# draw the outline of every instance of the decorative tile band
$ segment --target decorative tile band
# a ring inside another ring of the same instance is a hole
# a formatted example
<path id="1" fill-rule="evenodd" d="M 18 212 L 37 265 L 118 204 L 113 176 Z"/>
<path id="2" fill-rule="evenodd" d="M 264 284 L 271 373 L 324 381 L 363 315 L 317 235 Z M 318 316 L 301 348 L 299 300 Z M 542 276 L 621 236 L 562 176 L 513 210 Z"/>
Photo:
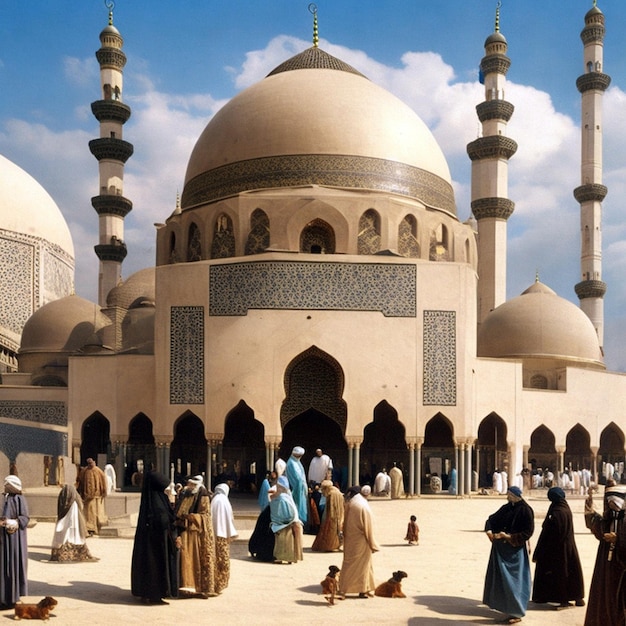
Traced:
<path id="1" fill-rule="evenodd" d="M 204 306 L 181 306 L 171 308 L 170 317 L 170 404 L 204 404 Z"/>
<path id="2" fill-rule="evenodd" d="M 432 405 L 455 406 L 457 394 L 456 373 L 456 312 L 427 310 L 423 315 L 423 348 L 424 352 L 423 367 L 423 405 Z"/>
<path id="3" fill-rule="evenodd" d="M 68 454 L 67 434 L 59 431 L 21 426 L 12 424 L 0 423 L 0 449 L 8 458 L 11 462 L 15 462 L 19 453 L 26 452 L 43 454 L 53 456 L 64 456 Z"/>
<path id="4" fill-rule="evenodd" d="M 44 424 L 59 426 L 67 426 L 68 422 L 66 403 L 59 401 L 35 401 L 7 400 L 5 401 L 0 401 L 0 417 L 10 418 L 15 420 L 36 422 Z"/>
<path id="5" fill-rule="evenodd" d="M 388 317 L 416 317 L 416 266 L 411 264 L 401 264 L 267 261 L 213 265 L 210 268 L 210 293 L 209 316 L 245 316 L 250 309 L 322 310 L 379 311 Z"/>
<path id="6" fill-rule="evenodd" d="M 185 209 L 222 198 L 257 189 L 277 188 L 307 185 L 315 185 L 353 189 L 368 189 L 397 194 L 418 199 L 429 207 L 439 208 L 457 216 L 453 189 L 449 183 L 431 172 L 402 163 L 384 159 L 347 155 L 303 154 L 265 157 L 236 162 L 213 169 L 198 175 L 187 183 L 183 191 L 181 207 Z"/>

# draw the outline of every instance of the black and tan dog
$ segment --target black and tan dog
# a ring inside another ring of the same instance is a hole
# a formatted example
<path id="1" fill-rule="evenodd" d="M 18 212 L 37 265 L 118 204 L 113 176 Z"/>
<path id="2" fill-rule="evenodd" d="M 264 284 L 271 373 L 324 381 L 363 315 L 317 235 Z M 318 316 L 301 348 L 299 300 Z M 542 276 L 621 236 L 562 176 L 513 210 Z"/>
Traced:
<path id="1" fill-rule="evenodd" d="M 15 611 L 14 620 L 27 619 L 33 619 L 48 620 L 50 613 L 58 604 L 57 600 L 49 596 L 47 596 L 37 603 L 16 603 L 14 607 Z"/>
<path id="2" fill-rule="evenodd" d="M 334 605 L 335 596 L 338 592 L 339 584 L 339 578 L 340 570 L 336 565 L 331 565 L 325 579 L 321 581 L 322 592 L 330 605 Z"/>
<path id="3" fill-rule="evenodd" d="M 377 586 L 375 590 L 375 595 L 381 597 L 398 598 L 402 598 L 406 597 L 402 590 L 401 583 L 402 579 L 408 577 L 405 571 L 395 571 L 389 580 Z"/>

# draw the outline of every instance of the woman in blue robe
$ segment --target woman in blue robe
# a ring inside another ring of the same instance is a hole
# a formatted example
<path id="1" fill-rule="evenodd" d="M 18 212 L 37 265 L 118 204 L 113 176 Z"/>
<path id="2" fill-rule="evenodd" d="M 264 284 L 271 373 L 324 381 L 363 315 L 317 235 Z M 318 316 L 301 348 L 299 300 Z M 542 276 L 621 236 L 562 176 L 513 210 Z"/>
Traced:
<path id="1" fill-rule="evenodd" d="M 302 560 L 302 543 L 303 525 L 298 515 L 298 511 L 290 490 L 286 477 L 280 476 L 277 481 L 275 493 L 271 495 L 270 505 L 271 529 L 275 536 L 274 555 L 275 562 L 286 562 L 291 563 Z"/>
<path id="2" fill-rule="evenodd" d="M 522 497 L 521 489 L 512 485 L 507 492 L 507 503 L 487 519 L 484 529 L 492 544 L 489 562 L 484 585 L 483 603 L 490 607 L 507 615 L 509 624 L 518 623 L 525 614 L 531 591 L 530 561 L 527 543 L 534 531 L 534 512 Z"/>

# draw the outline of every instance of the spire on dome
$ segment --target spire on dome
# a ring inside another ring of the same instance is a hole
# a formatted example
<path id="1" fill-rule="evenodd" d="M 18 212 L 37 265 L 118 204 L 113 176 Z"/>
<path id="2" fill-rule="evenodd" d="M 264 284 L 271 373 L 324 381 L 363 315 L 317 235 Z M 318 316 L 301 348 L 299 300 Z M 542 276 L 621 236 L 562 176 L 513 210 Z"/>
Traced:
<path id="1" fill-rule="evenodd" d="M 498 0 L 496 7 L 494 32 L 499 33 L 500 31 L 500 8 L 502 3 L 501 0 Z"/>
<path id="2" fill-rule="evenodd" d="M 104 2 L 106 7 L 109 11 L 108 16 L 108 25 L 111 26 L 113 25 L 113 10 L 115 6 L 115 2 L 112 0 L 105 0 Z"/>
<path id="3" fill-rule="evenodd" d="M 308 9 L 314 17 L 313 28 L 313 46 L 317 48 L 319 40 L 318 33 L 317 6 L 313 3 L 309 3 Z"/>

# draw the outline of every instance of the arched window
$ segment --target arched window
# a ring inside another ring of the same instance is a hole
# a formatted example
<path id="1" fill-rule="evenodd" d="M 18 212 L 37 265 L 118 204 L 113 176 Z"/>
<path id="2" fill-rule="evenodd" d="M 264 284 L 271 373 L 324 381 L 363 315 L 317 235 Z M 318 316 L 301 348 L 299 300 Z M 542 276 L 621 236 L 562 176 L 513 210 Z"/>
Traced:
<path id="1" fill-rule="evenodd" d="M 222 258 L 226 258 L 235 256 L 235 241 L 232 220 L 225 214 L 220 214 L 216 220 L 211 249 L 211 259 Z"/>
<path id="2" fill-rule="evenodd" d="M 316 219 L 305 226 L 301 233 L 300 240 L 300 252 L 318 254 L 333 254 L 335 251 L 335 236 L 332 227 L 327 223 L 320 219 Z"/>
<path id="3" fill-rule="evenodd" d="M 194 222 L 189 226 L 187 253 L 187 261 L 190 262 L 198 261 L 202 259 L 201 233 L 198 227 Z"/>
<path id="4" fill-rule="evenodd" d="M 377 212 L 372 209 L 368 209 L 361 217 L 359 221 L 358 246 L 358 254 L 366 255 L 371 254 L 375 254 L 380 251 L 381 246 L 380 225 L 380 218 Z"/>
<path id="5" fill-rule="evenodd" d="M 449 252 L 448 229 L 443 224 L 439 224 L 435 230 L 431 234 L 429 260 L 434 261 L 449 261 Z"/>
<path id="6" fill-rule="evenodd" d="M 539 389 L 548 389 L 548 381 L 547 377 L 541 374 L 534 374 L 530 380 L 530 388 Z"/>
<path id="7" fill-rule="evenodd" d="M 246 242 L 245 251 L 245 255 L 257 254 L 265 251 L 270 246 L 270 226 L 269 219 L 266 213 L 262 209 L 257 209 L 251 214 L 250 225 L 250 231 Z"/>
<path id="8" fill-rule="evenodd" d="M 176 236 L 173 232 L 170 234 L 169 247 L 169 252 L 168 261 L 170 264 L 174 264 L 178 262 L 178 257 L 176 249 Z"/>
<path id="9" fill-rule="evenodd" d="M 413 258 L 420 258 L 420 247 L 417 238 L 417 219 L 412 215 L 408 215 L 404 217 L 399 226 L 398 233 L 398 251 L 403 256 Z"/>

